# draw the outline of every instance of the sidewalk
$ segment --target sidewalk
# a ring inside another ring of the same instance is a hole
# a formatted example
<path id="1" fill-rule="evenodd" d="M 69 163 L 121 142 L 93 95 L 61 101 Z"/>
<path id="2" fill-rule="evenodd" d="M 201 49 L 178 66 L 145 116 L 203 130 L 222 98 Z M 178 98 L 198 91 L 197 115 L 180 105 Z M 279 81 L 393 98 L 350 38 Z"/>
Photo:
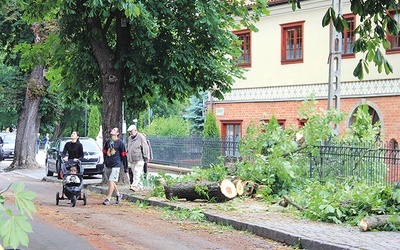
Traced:
<path id="1" fill-rule="evenodd" d="M 184 200 L 174 201 L 156 197 L 146 198 L 144 193 L 134 193 L 126 187 L 120 187 L 120 191 L 123 195 L 123 200 L 133 202 L 139 201 L 146 202 L 153 206 L 180 208 L 186 208 L 190 209 L 196 207 L 200 208 L 206 216 L 208 220 L 216 223 L 227 224 L 238 230 L 244 230 L 266 238 L 285 243 L 299 248 L 312 250 L 317 249 L 329 250 L 350 249 L 391 250 L 400 250 L 400 232 L 362 232 L 356 227 L 352 227 L 344 225 L 331 224 L 305 220 L 295 218 L 288 213 L 285 213 L 285 209 L 277 205 L 272 205 L 249 198 L 245 199 L 235 199 L 227 202 L 219 203 L 208 203 L 204 201 L 199 201 L 189 202 Z M 105 194 L 108 188 L 93 183 L 86 188 L 92 191 Z M 150 171 L 156 172 L 163 169 L 163 166 L 158 165 L 153 167 Z M 178 174 L 184 173 L 181 168 L 175 169 L 168 167 L 165 171 L 170 171 L 179 170 Z M 45 163 L 40 152 L 37 159 L 40 164 Z M 19 170 L 18 172 L 29 171 L 33 170 Z M 41 171 L 44 177 L 44 169 L 36 171 Z"/>

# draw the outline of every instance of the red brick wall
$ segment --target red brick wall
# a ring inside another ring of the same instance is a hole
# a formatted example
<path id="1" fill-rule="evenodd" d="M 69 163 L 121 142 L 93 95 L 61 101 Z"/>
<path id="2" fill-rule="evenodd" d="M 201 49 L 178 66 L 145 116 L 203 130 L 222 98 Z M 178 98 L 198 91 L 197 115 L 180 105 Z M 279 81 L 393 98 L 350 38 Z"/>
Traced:
<path id="1" fill-rule="evenodd" d="M 276 102 L 265 102 L 243 103 L 213 103 L 213 110 L 216 111 L 216 108 L 224 108 L 224 116 L 217 116 L 217 121 L 220 127 L 223 120 L 243 120 L 242 125 L 242 135 L 244 135 L 251 121 L 257 122 L 263 119 L 270 119 L 274 114 L 277 119 L 286 119 L 285 124 L 285 128 L 291 125 L 298 126 L 298 120 L 299 116 L 298 111 L 303 102 L 301 101 L 278 101 Z M 341 99 L 340 104 L 341 110 L 349 114 L 352 111 L 365 100 L 368 104 L 376 110 L 380 116 L 380 120 L 382 124 L 382 141 L 388 141 L 393 138 L 399 142 L 400 138 L 399 132 L 400 130 L 400 96 L 395 96 L 393 97 L 380 97 L 358 98 Z M 317 106 L 327 110 L 327 100 L 318 100 Z M 346 129 L 348 119 L 340 125 L 340 132 L 343 133 Z"/>

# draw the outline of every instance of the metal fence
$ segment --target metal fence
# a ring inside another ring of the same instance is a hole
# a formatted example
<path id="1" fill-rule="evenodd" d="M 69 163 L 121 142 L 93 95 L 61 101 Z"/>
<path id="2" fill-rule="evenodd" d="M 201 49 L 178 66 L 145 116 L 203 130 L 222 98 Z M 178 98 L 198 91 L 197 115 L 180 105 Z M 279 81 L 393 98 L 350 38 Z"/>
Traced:
<path id="1" fill-rule="evenodd" d="M 379 146 L 373 145 L 335 145 L 327 143 L 318 147 L 319 152 L 318 156 L 314 156 L 308 155 L 309 169 L 308 178 L 316 178 L 322 181 L 337 179 L 341 180 L 353 178 L 357 181 L 364 181 L 368 184 L 394 185 L 400 182 L 400 150 L 394 149 L 392 145 L 388 144 Z M 148 137 L 151 143 L 153 152 L 153 163 L 177 166 L 187 168 L 191 168 L 195 166 L 206 167 L 214 163 L 219 163 L 223 160 L 228 161 L 234 161 L 240 158 L 238 148 L 239 144 L 238 141 L 226 140 L 208 140 L 196 137 L 186 138 L 162 137 Z"/>
<path id="2" fill-rule="evenodd" d="M 363 181 L 370 185 L 378 184 L 383 185 L 396 185 L 400 180 L 400 151 L 394 148 L 389 144 L 379 146 L 373 145 L 358 145 L 354 146 L 350 145 L 321 145 L 319 148 L 319 155 L 315 157 L 309 157 L 310 161 L 310 169 L 309 174 L 310 178 L 317 178 L 321 181 L 326 181 L 330 179 L 343 179 L 353 178 L 357 181 Z"/>
<path id="3" fill-rule="evenodd" d="M 190 168 L 195 166 L 206 167 L 211 164 L 220 163 L 221 161 L 221 157 L 227 159 L 235 158 L 239 157 L 238 148 L 238 142 L 226 140 L 208 140 L 196 137 L 186 138 L 162 137 L 149 137 L 148 138 L 151 144 L 153 153 L 153 158 L 152 162 L 159 164 L 172 165 L 180 167 Z"/>

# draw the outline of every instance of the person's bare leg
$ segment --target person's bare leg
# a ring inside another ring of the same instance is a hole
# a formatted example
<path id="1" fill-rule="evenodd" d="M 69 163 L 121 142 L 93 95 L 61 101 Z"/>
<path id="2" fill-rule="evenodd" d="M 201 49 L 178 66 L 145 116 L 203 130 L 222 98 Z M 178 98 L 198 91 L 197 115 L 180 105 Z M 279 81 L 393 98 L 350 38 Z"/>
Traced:
<path id="1" fill-rule="evenodd" d="M 108 190 L 106 199 L 103 203 L 104 205 L 108 205 L 111 199 L 111 197 L 113 193 L 115 185 L 115 183 L 114 182 L 109 180 L 108 183 Z"/>
<path id="2" fill-rule="evenodd" d="M 115 182 L 113 182 L 113 191 L 115 191 L 115 194 L 118 195 L 119 195 L 119 191 L 117 185 L 116 186 Z M 111 194 L 112 196 L 112 193 Z"/>
<path id="3" fill-rule="evenodd" d="M 112 195 L 114 191 L 115 186 L 116 186 L 114 182 L 113 181 L 109 181 L 108 189 L 107 198 L 108 199 L 110 200 Z"/>

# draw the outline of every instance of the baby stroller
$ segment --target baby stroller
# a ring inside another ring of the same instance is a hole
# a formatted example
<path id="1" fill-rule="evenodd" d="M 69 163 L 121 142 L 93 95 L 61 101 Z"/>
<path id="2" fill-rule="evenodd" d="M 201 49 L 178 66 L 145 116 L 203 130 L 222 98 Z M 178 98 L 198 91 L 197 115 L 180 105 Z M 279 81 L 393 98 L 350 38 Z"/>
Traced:
<path id="1" fill-rule="evenodd" d="M 72 207 L 75 207 L 77 200 L 83 200 L 83 205 L 86 205 L 86 195 L 82 192 L 83 184 L 83 168 L 79 160 L 78 162 L 71 161 L 61 163 L 61 167 L 63 174 L 63 185 L 61 197 L 59 192 L 56 193 L 56 205 L 59 205 L 59 200 L 63 200 L 67 199 L 71 201 Z M 77 174 L 70 174 L 70 170 L 72 166 L 76 166 L 77 170 Z"/>

